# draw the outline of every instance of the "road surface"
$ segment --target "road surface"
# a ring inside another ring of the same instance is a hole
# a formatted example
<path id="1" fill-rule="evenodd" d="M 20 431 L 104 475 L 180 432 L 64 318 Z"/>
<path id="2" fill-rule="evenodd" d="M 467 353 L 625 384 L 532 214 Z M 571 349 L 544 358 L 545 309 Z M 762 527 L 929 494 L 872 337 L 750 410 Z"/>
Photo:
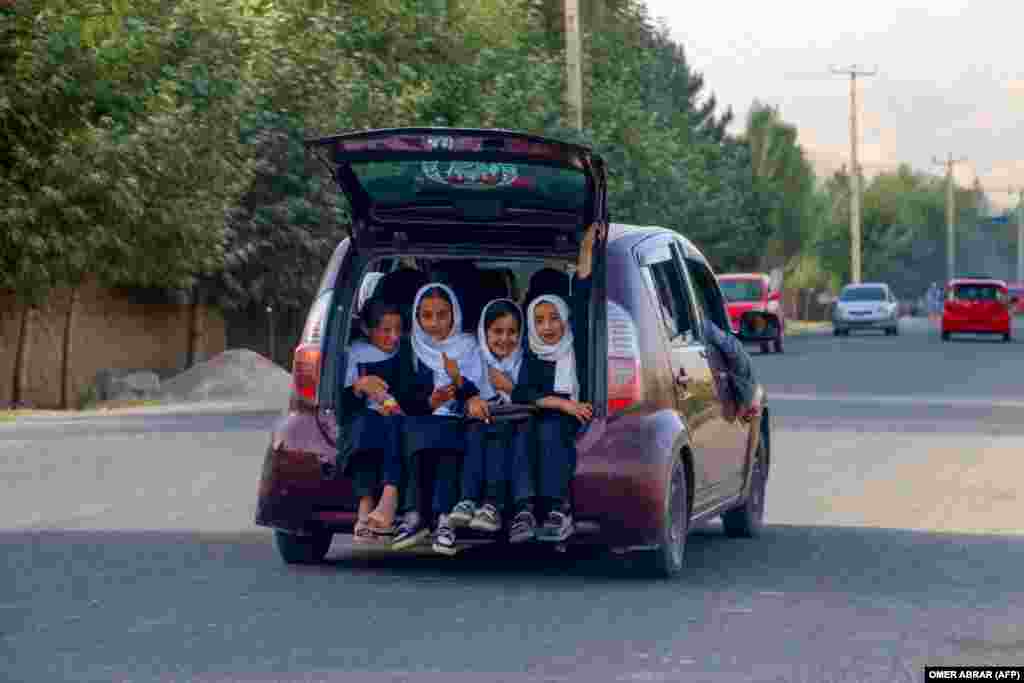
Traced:
<path id="1" fill-rule="evenodd" d="M 251 525 L 257 478 L 272 414 L 149 416 L 0 424 L 0 635 L 0 670 L 13 681 L 630 681 L 921 681 L 925 663 L 1024 664 L 1024 357 L 1024 343 L 942 342 L 924 320 L 904 320 L 901 337 L 813 335 L 789 340 L 784 355 L 753 355 L 776 414 L 775 454 L 767 498 L 767 528 L 759 540 L 728 540 L 714 524 L 691 535 L 684 578 L 668 583 L 635 578 L 624 561 L 552 561 L 484 552 L 449 558 L 365 557 L 338 536 L 324 566 L 297 568 L 280 563 L 267 532 Z"/>

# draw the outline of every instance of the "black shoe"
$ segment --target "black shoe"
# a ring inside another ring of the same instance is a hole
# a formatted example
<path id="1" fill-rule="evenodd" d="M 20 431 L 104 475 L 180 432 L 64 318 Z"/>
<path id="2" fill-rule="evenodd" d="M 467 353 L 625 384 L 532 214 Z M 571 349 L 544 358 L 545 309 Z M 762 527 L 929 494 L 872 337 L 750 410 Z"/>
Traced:
<path id="1" fill-rule="evenodd" d="M 439 523 L 434 539 L 433 548 L 434 552 L 448 556 L 454 556 L 457 552 L 455 532 L 450 525 L 446 516 L 441 516 Z"/>
<path id="2" fill-rule="evenodd" d="M 570 537 L 574 533 L 573 520 L 571 514 L 567 509 L 560 510 L 552 510 L 548 515 L 543 525 L 537 535 L 537 540 L 548 542 L 561 543 Z"/>
<path id="3" fill-rule="evenodd" d="M 510 531 L 509 542 L 515 544 L 530 541 L 536 539 L 537 523 L 536 518 L 529 509 L 524 509 L 515 516 Z"/>

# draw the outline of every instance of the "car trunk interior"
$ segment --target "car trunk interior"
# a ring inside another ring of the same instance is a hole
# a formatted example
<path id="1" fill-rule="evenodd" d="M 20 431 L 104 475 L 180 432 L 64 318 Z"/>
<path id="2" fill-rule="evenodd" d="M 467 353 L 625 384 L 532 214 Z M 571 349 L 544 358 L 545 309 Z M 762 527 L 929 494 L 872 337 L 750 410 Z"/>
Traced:
<path id="1" fill-rule="evenodd" d="M 510 298 L 517 302 L 525 315 L 525 296 L 552 292 L 552 280 L 562 280 L 563 294 L 568 292 L 576 264 L 576 254 L 541 258 L 519 255 L 496 257 L 482 255 L 478 246 L 475 256 L 468 251 L 454 259 L 449 248 L 443 251 L 389 252 L 361 256 L 357 253 L 349 267 L 340 273 L 335 289 L 334 314 L 327 337 L 320 400 L 321 421 L 333 420 L 338 385 L 328 379 L 341 376 L 347 350 L 358 334 L 357 296 L 364 279 L 371 272 L 385 273 L 385 277 L 374 287 L 374 295 L 383 295 L 402 307 L 404 335 L 411 332 L 412 304 L 417 290 L 426 283 L 440 281 L 452 287 L 463 311 L 463 331 L 476 336 L 478 322 L 484 306 L 493 299 Z M 606 387 L 607 360 L 600 351 L 605 343 L 605 306 L 602 305 L 604 268 L 603 248 L 595 251 L 593 276 L 595 285 L 592 292 L 587 366 L 590 370 L 587 395 L 582 399 L 592 402 L 596 410 L 603 406 Z M 543 291 L 531 291 L 531 281 L 545 280 Z M 325 430 L 325 434 L 333 444 L 333 430 Z"/>

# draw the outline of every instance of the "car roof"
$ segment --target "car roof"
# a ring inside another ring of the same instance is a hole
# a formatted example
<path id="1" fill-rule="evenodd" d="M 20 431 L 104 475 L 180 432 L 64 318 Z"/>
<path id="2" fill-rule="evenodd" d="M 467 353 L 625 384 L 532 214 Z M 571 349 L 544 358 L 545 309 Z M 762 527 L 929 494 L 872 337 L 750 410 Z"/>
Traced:
<path id="1" fill-rule="evenodd" d="M 678 238 L 682 244 L 685 258 L 697 261 L 712 269 L 708 260 L 700 250 L 687 238 L 675 230 L 659 226 L 640 226 L 627 224 L 611 223 L 609 227 L 609 233 L 608 238 L 609 244 L 619 242 L 626 248 L 631 247 L 645 238 L 660 234 L 671 234 Z"/>
<path id="2" fill-rule="evenodd" d="M 968 284 L 975 285 L 994 285 L 1006 288 L 1007 286 L 1005 281 L 994 278 L 953 278 L 949 284 L 952 285 Z"/>
<path id="3" fill-rule="evenodd" d="M 725 273 L 717 275 L 718 279 L 758 279 L 765 280 L 770 278 L 766 273 Z"/>
<path id="4" fill-rule="evenodd" d="M 848 289 L 852 289 L 870 287 L 880 287 L 888 289 L 889 287 L 888 283 L 878 282 L 863 282 L 859 283 L 850 283 L 843 287 L 844 290 Z"/>

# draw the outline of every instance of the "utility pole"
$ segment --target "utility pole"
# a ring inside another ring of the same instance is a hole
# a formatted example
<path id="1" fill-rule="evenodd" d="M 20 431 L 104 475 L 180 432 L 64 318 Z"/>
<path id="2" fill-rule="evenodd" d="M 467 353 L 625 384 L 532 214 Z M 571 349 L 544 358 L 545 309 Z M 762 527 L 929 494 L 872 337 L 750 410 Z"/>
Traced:
<path id="1" fill-rule="evenodd" d="M 578 130 L 582 130 L 582 112 L 583 108 L 582 95 L 582 83 L 581 46 L 579 12 L 579 0 L 564 0 L 567 80 L 566 99 L 569 120 L 572 126 Z"/>
<path id="2" fill-rule="evenodd" d="M 967 158 L 954 159 L 951 152 L 945 162 L 933 157 L 933 163 L 946 167 L 946 207 L 947 229 L 947 282 L 955 277 L 955 256 L 956 252 L 955 229 L 955 197 L 953 171 L 955 164 L 965 162 Z"/>
<path id="3" fill-rule="evenodd" d="M 859 70 L 856 64 L 844 69 L 831 68 L 832 73 L 839 75 L 848 75 L 850 79 L 850 125 L 851 159 L 850 225 L 851 241 L 851 275 L 853 283 L 861 283 L 861 227 L 860 204 L 862 190 L 861 183 L 861 170 L 857 154 L 858 137 L 857 124 L 856 80 L 858 76 L 873 76 L 877 74 L 877 68 L 871 72 Z"/>

